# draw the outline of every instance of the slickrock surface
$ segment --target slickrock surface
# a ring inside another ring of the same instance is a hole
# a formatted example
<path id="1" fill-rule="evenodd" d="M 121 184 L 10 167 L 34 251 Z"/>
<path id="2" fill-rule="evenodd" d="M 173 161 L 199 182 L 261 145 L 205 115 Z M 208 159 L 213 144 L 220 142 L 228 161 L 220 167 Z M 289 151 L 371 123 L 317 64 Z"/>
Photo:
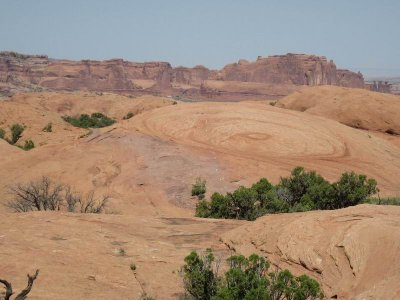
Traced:
<path id="1" fill-rule="evenodd" d="M 37 147 L 26 152 L 0 139 L 0 278 L 7 278 L 18 291 L 26 284 L 26 274 L 40 268 L 40 274 L 29 299 L 138 299 L 144 291 L 158 299 L 177 299 L 183 291 L 182 278 L 178 271 L 191 250 L 203 250 L 211 246 L 223 260 L 231 253 L 228 245 L 245 254 L 255 251 L 262 253 L 278 265 L 297 273 L 307 272 L 322 282 L 327 295 L 337 295 L 343 299 L 398 299 L 399 265 L 397 258 L 399 251 L 399 207 L 359 206 L 343 210 L 266 216 L 253 223 L 243 221 L 202 219 L 194 218 L 194 209 L 197 199 L 191 196 L 191 185 L 199 175 L 207 180 L 207 198 L 215 191 L 224 193 L 266 177 L 275 183 L 298 165 L 317 171 L 330 180 L 336 180 L 342 172 L 352 170 L 369 175 L 377 180 L 381 196 L 397 196 L 400 189 L 400 137 L 373 131 L 356 129 L 324 117 L 277 107 L 261 102 L 219 103 L 208 102 L 196 103 L 173 102 L 172 99 L 152 96 L 129 97 L 105 93 L 81 92 L 37 92 L 20 94 L 0 99 L 0 126 L 10 135 L 9 126 L 16 122 L 27 125 L 19 143 L 31 138 Z M 39 179 L 48 175 L 54 182 L 66 184 L 83 194 L 94 190 L 97 197 L 107 194 L 111 197 L 104 214 L 85 214 L 58 212 L 13 213 L 5 204 L 13 198 L 7 187 Z M 101 112 L 117 120 L 112 126 L 90 130 L 73 127 L 61 119 L 62 115 Z M 53 132 L 42 132 L 43 127 L 51 121 Z M 122 119 L 130 110 L 135 114 L 130 120 Z M 131 262 L 137 266 L 135 273 L 130 268 Z"/>
<path id="2" fill-rule="evenodd" d="M 400 299 L 400 293 L 400 261 L 396 258 L 400 252 L 400 207 L 388 206 L 359 205 L 359 206 L 333 211 L 318 211 L 303 213 L 284 214 L 264 216 L 253 222 L 227 233 L 222 236 L 223 242 L 237 251 L 248 255 L 255 252 L 267 256 L 274 265 L 280 268 L 285 268 L 302 273 L 306 270 L 311 275 L 323 283 L 325 295 L 328 299 L 334 297 L 338 299 Z"/>
<path id="3" fill-rule="evenodd" d="M 352 127 L 368 130 L 379 131 L 399 135 L 400 133 L 400 96 L 373 92 L 366 90 L 324 86 L 322 87 L 314 87 L 296 92 L 278 101 L 276 105 L 278 107 L 301 111 L 311 114 L 333 119 Z"/>

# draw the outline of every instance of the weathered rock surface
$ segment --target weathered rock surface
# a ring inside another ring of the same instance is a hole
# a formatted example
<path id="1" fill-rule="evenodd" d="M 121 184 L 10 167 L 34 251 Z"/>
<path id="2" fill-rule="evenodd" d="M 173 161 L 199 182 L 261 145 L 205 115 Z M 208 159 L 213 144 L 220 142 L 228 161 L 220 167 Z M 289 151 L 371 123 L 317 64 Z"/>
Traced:
<path id="1" fill-rule="evenodd" d="M 338 70 L 333 62 L 328 60 L 324 57 L 302 54 L 290 54 L 273 56 L 264 58 L 260 57 L 254 62 L 246 62 L 240 61 L 237 63 L 228 65 L 223 68 L 220 73 L 221 80 L 232 80 L 239 81 L 284 84 L 307 85 L 311 86 L 320 85 L 340 85 L 354 87 L 363 87 L 364 81 L 362 75 L 351 72 L 347 70 Z"/>
<path id="2" fill-rule="evenodd" d="M 394 258 L 400 253 L 400 207 L 386 206 L 361 205 L 334 211 L 317 211 L 305 213 L 282 214 L 266 216 L 223 235 L 222 238 L 225 243 L 239 252 L 247 255 L 256 252 L 268 257 L 272 263 L 280 268 L 287 268 L 298 274 L 307 272 L 322 283 L 326 298 L 345 299 L 400 299 L 400 287 L 398 283 L 400 279 L 400 261 Z"/>
<path id="3" fill-rule="evenodd" d="M 154 90 L 160 90 L 168 88 L 170 84 L 171 67 L 169 63 L 163 62 L 150 62 L 142 63 L 128 62 L 121 59 L 115 59 L 103 61 L 85 60 L 80 61 L 58 60 L 51 60 L 46 56 L 24 55 L 18 54 L 11 52 L 2 52 L 0 55 L 0 82 L 18 86 L 26 87 L 32 85 L 44 88 L 56 90 L 84 90 L 99 91 L 130 92 L 139 91 L 145 89 Z"/>
<path id="4" fill-rule="evenodd" d="M 400 135 L 400 121 L 398 117 L 400 113 L 400 97 L 397 95 L 390 95 L 382 93 L 372 92 L 367 90 L 328 86 L 322 86 L 318 87 L 314 87 L 295 92 L 279 100 L 275 105 L 278 107 L 305 112 L 311 114 L 326 117 L 338 121 L 343 124 L 356 128 L 367 130 L 378 131 L 395 135 Z"/>
<path id="5" fill-rule="evenodd" d="M 281 176 L 287 176 L 292 168 L 300 164 L 311 170 L 315 170 L 331 181 L 336 180 L 342 172 L 351 170 L 368 175 L 378 181 L 381 196 L 397 196 L 399 189 L 400 157 L 399 136 L 390 136 L 391 140 L 381 138 L 382 134 L 357 130 L 322 117 L 271 106 L 262 102 L 220 103 L 211 102 L 174 104 L 170 99 L 151 96 L 135 97 L 95 92 L 44 92 L 17 94 L 0 102 L 0 126 L 9 138 L 11 123 L 27 125 L 19 143 L 32 138 L 36 148 L 26 152 L 0 139 L 0 277 L 10 280 L 17 291 L 26 286 L 26 273 L 39 268 L 41 273 L 29 296 L 30 300 L 65 299 L 139 299 L 144 292 L 158 299 L 177 299 L 183 291 L 182 278 L 178 272 L 190 251 L 211 248 L 223 262 L 231 253 L 220 238 L 230 245 L 225 233 L 243 225 L 250 229 L 243 234 L 234 236 L 236 242 L 242 239 L 261 243 L 244 245 L 234 244 L 238 251 L 255 247 L 273 252 L 265 255 L 296 272 L 309 272 L 324 284 L 327 295 L 334 295 L 334 287 L 339 287 L 338 297 L 353 299 L 351 292 L 363 299 L 398 299 L 398 278 L 399 208 L 358 206 L 347 210 L 268 216 L 254 223 L 236 220 L 195 219 L 193 209 L 197 201 L 190 193 L 192 184 L 199 175 L 207 180 L 207 198 L 214 191 L 225 193 L 243 185 L 247 186 L 264 176 L 276 184 Z M 98 197 L 105 194 L 111 197 L 105 214 L 80 214 L 57 212 L 12 213 L 5 205 L 12 197 L 7 187 L 36 180 L 46 175 L 56 182 L 71 185 L 79 194 L 94 191 Z M 109 127 L 90 130 L 73 127 L 62 120 L 61 115 L 101 112 L 119 121 Z M 299 257 L 309 267 L 321 268 L 321 274 L 308 270 L 296 263 Z M 344 251 L 348 252 L 355 275 L 346 262 Z M 52 133 L 41 131 L 50 121 L 53 125 Z M 274 250 L 275 242 L 286 256 L 282 258 Z M 121 120 L 129 111 L 136 115 L 128 120 Z M 134 273 L 130 267 L 133 262 L 137 267 Z M 338 267 L 331 256 L 336 257 Z"/>
<path id="6" fill-rule="evenodd" d="M 364 77 L 359 73 L 337 69 L 335 64 L 324 57 L 302 54 L 288 54 L 263 58 L 259 57 L 256 61 L 252 62 L 241 60 L 237 63 L 227 65 L 221 70 L 210 70 L 203 66 L 198 66 L 191 68 L 181 67 L 173 68 L 168 62 L 150 62 L 138 63 L 115 59 L 102 61 L 86 60 L 79 61 L 61 60 L 53 60 L 44 55 L 24 55 L 12 52 L 0 52 L 0 92 L 6 93 L 15 90 L 34 90 L 38 89 L 108 91 L 130 93 L 154 93 L 168 95 L 190 95 L 202 98 L 216 98 L 228 99 L 240 97 L 245 99 L 258 97 L 265 98 L 275 98 L 287 95 L 295 86 L 304 85 L 310 86 L 321 85 L 337 85 L 349 87 L 364 87 Z M 221 90 L 213 88 L 211 93 L 208 87 L 204 83 L 209 80 L 228 82 L 236 91 L 224 90 L 229 84 Z M 242 92 L 240 83 L 257 83 L 261 86 L 248 93 L 248 87 L 244 86 Z M 276 86 L 280 86 L 280 93 L 275 93 Z"/>

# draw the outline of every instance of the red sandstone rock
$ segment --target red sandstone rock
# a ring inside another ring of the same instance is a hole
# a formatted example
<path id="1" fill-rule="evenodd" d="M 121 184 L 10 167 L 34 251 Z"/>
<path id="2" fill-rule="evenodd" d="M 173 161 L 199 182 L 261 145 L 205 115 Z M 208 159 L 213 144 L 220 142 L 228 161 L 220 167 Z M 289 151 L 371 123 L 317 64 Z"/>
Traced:
<path id="1" fill-rule="evenodd" d="M 266 83 L 306 85 L 314 86 L 317 85 L 340 85 L 354 87 L 362 87 L 364 83 L 363 77 L 359 72 L 358 74 L 345 70 L 338 70 L 332 60 L 328 62 L 326 58 L 312 55 L 298 54 L 288 54 L 286 55 L 272 56 L 265 58 L 259 57 L 256 62 L 246 63 L 241 62 L 225 66 L 220 73 L 221 80 L 229 80 Z"/>
<path id="2" fill-rule="evenodd" d="M 172 68 L 168 62 L 152 62 L 138 63 L 115 59 L 102 61 L 86 60 L 79 61 L 59 60 L 53 60 L 43 55 L 23 55 L 12 52 L 0 52 L 0 91 L 9 88 L 21 89 L 44 88 L 54 90 L 90 90 L 95 91 L 161 93 L 165 94 L 176 93 L 183 93 L 200 97 L 215 98 L 221 97 L 248 98 L 256 97 L 267 98 L 275 95 L 284 96 L 294 89 L 289 86 L 306 85 L 310 86 L 323 85 L 337 85 L 349 87 L 364 87 L 364 80 L 361 73 L 356 73 L 346 70 L 338 70 L 333 62 L 319 56 L 302 54 L 291 54 L 272 56 L 264 58 L 260 57 L 254 62 L 241 60 L 237 63 L 227 65 L 220 71 L 210 70 L 203 66 L 197 66 L 193 68 L 180 67 Z M 228 83 L 221 90 L 205 85 L 206 80 L 220 80 Z M 260 83 L 260 88 L 252 87 L 250 93 L 248 86 L 239 83 Z M 277 84 L 287 88 L 281 88 L 278 94 L 270 88 L 276 89 Z M 231 85 L 235 90 L 226 90 Z M 244 91 L 240 90 L 243 85 Z"/>

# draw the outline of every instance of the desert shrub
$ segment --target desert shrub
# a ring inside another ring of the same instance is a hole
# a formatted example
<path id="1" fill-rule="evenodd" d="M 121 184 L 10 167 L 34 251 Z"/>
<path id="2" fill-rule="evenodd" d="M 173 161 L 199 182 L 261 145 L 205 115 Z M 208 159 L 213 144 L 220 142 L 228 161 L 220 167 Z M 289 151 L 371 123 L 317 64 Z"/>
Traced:
<path id="1" fill-rule="evenodd" d="M 105 195 L 98 199 L 95 198 L 94 191 L 91 191 L 84 196 L 80 194 L 73 192 L 69 186 L 65 186 L 65 204 L 68 212 L 91 213 L 102 213 L 104 210 L 109 200 L 109 196 Z"/>
<path id="2" fill-rule="evenodd" d="M 102 198 L 98 199 L 97 200 L 94 196 L 94 191 L 92 191 L 88 193 L 88 195 L 84 199 L 79 202 L 80 206 L 79 207 L 79 212 L 82 213 L 102 213 L 104 210 L 108 202 L 109 198 L 109 196 L 102 196 Z"/>
<path id="3" fill-rule="evenodd" d="M 204 200 L 199 202 L 196 207 L 196 216 L 201 217 L 236 219 L 240 219 L 253 220 L 260 216 L 270 212 L 276 212 L 279 207 L 279 212 L 288 210 L 284 203 L 277 198 L 273 185 L 266 179 L 263 178 L 258 182 L 249 188 L 244 187 L 240 187 L 232 193 L 227 193 L 225 196 L 218 193 L 214 193 L 209 201 Z"/>
<path id="4" fill-rule="evenodd" d="M 288 202 L 289 206 L 293 206 L 296 204 L 301 203 L 302 198 L 310 194 L 318 193 L 321 189 L 330 184 L 323 177 L 319 175 L 314 171 L 307 172 L 301 167 L 297 167 L 292 170 L 291 176 L 285 178 L 281 178 L 278 188 L 286 189 L 290 197 L 284 199 Z"/>
<path id="5" fill-rule="evenodd" d="M 184 287 L 186 292 L 194 299 L 210 300 L 216 294 L 218 282 L 218 277 L 215 270 L 213 270 L 213 263 L 215 259 L 211 249 L 208 249 L 205 254 L 201 257 L 194 251 L 189 254 L 185 259 L 185 264 L 182 268 L 183 276 Z"/>
<path id="6" fill-rule="evenodd" d="M 10 192 L 15 198 L 6 205 L 13 209 L 17 212 L 24 212 L 36 210 L 38 211 L 49 210 L 60 210 L 62 206 L 63 198 L 62 194 L 63 190 L 63 186 L 58 184 L 54 184 L 48 177 L 44 177 L 39 181 L 35 182 L 31 182 L 27 184 L 19 184 L 13 187 L 10 187 Z"/>
<path id="7" fill-rule="evenodd" d="M 227 199 L 223 195 L 218 193 L 214 193 L 211 197 L 211 201 L 202 200 L 197 204 L 196 209 L 196 216 L 206 218 L 210 217 L 213 218 L 227 218 L 234 213 L 232 211 Z"/>
<path id="8" fill-rule="evenodd" d="M 16 123 L 17 124 L 13 124 L 10 128 L 11 132 L 11 139 L 10 144 L 14 144 L 20 139 L 25 128 L 23 125 Z"/>
<path id="9" fill-rule="evenodd" d="M 6 131 L 5 133 L 5 130 L 3 128 L 0 128 L 0 139 L 4 139 Z"/>
<path id="10" fill-rule="evenodd" d="M 95 199 L 93 191 L 88 193 L 86 197 L 84 197 L 72 191 L 70 186 L 54 183 L 47 177 L 42 177 L 41 179 L 35 182 L 31 182 L 26 184 L 19 184 L 9 187 L 9 193 L 14 197 L 5 205 L 17 212 L 40 211 L 59 211 L 64 209 L 69 212 L 92 213 L 99 213 L 103 212 L 109 198 L 107 195 L 99 199 Z"/>
<path id="11" fill-rule="evenodd" d="M 42 130 L 44 132 L 52 132 L 52 123 L 51 122 L 47 124 Z"/>
<path id="12" fill-rule="evenodd" d="M 301 212 L 320 209 L 337 209 L 359 204 L 378 191 L 376 181 L 368 178 L 364 175 L 360 175 L 353 172 L 343 173 L 338 182 L 330 183 L 314 171 L 306 171 L 300 167 L 295 167 L 290 176 L 282 178 L 276 186 L 272 185 L 267 179 L 263 178 L 258 182 L 247 188 L 242 186 L 233 192 L 225 195 L 214 193 L 209 201 L 205 200 L 199 201 L 196 206 L 196 216 L 207 218 L 220 218 L 235 219 L 254 220 L 260 216 L 270 213 Z"/>
<path id="13" fill-rule="evenodd" d="M 24 146 L 21 147 L 23 150 L 28 151 L 34 148 L 35 148 L 34 142 L 31 140 L 26 140 Z"/>
<path id="14" fill-rule="evenodd" d="M 377 183 L 374 179 L 369 179 L 364 175 L 360 175 L 353 172 L 348 173 L 343 173 L 339 181 L 333 184 L 333 204 L 323 208 L 332 209 L 342 208 L 344 207 L 356 205 L 360 203 L 370 196 L 378 192 Z"/>
<path id="15" fill-rule="evenodd" d="M 79 116 L 71 117 L 73 116 L 62 116 L 63 120 L 67 122 L 76 127 L 85 128 L 100 128 L 104 127 L 109 126 L 115 123 L 115 120 L 112 119 L 101 113 L 97 112 L 98 113 L 93 113 L 89 116 L 88 114 L 82 114 Z"/>
<path id="16" fill-rule="evenodd" d="M 226 272 L 221 276 L 218 275 L 219 264 L 215 262 L 214 256 L 210 249 L 201 257 L 194 250 L 185 259 L 185 264 L 182 269 L 186 299 L 240 300 L 243 299 L 251 300 L 256 299 L 280 299 L 285 300 L 294 299 L 299 300 L 310 299 L 322 299 L 323 295 L 319 283 L 306 275 L 302 275 L 298 277 L 292 275 L 290 271 L 286 270 L 280 271 L 270 271 L 270 263 L 263 257 L 253 254 L 247 258 L 241 255 L 236 255 L 232 256 L 227 259 L 228 267 Z"/>
<path id="17" fill-rule="evenodd" d="M 240 187 L 232 193 L 228 193 L 226 196 L 226 201 L 225 201 L 228 205 L 229 212 L 230 218 L 251 220 L 255 219 L 257 215 L 257 211 L 260 206 L 257 199 L 257 195 L 256 191 L 251 188 Z"/>
<path id="18" fill-rule="evenodd" d="M 134 113 L 130 112 L 128 112 L 123 118 L 123 120 L 126 120 L 132 118 L 134 115 Z"/>
<path id="19" fill-rule="evenodd" d="M 192 190 L 191 192 L 192 196 L 196 196 L 200 199 L 203 199 L 206 192 L 206 180 L 202 179 L 203 178 L 198 177 L 195 182 L 192 186 Z"/>

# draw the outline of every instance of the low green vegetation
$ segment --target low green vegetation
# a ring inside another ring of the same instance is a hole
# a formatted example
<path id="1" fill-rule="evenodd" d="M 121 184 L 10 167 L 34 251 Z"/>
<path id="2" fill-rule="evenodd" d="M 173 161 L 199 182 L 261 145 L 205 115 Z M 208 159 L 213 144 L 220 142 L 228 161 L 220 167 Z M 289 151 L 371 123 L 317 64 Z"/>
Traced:
<path id="1" fill-rule="evenodd" d="M 22 149 L 26 151 L 28 151 L 34 148 L 35 148 L 34 142 L 31 140 L 26 140 L 24 146 L 20 147 Z"/>
<path id="2" fill-rule="evenodd" d="M 51 122 L 47 124 L 42 130 L 44 132 L 52 132 L 52 123 Z"/>
<path id="3" fill-rule="evenodd" d="M 100 128 L 104 127 L 109 126 L 115 123 L 116 121 L 112 119 L 101 113 L 97 112 L 90 115 L 86 114 L 82 114 L 79 116 L 65 116 L 61 117 L 67 122 L 76 127 L 85 128 Z"/>
<path id="4" fill-rule="evenodd" d="M 279 184 L 275 185 L 271 184 L 267 179 L 263 178 L 259 181 L 248 188 L 242 186 L 233 192 L 225 195 L 218 193 L 214 193 L 209 200 L 201 200 L 196 207 L 196 216 L 206 218 L 216 218 L 235 219 L 254 220 L 262 215 L 274 213 L 300 212 L 314 210 L 319 210 L 338 209 L 359 204 L 378 192 L 377 184 L 375 180 L 353 172 L 345 172 L 337 182 L 331 183 L 326 180 L 314 171 L 307 171 L 300 167 L 294 168 L 289 177 L 281 178 Z"/>
<path id="5" fill-rule="evenodd" d="M 25 140 L 25 142 L 23 146 L 19 145 L 15 145 L 20 139 L 26 127 L 18 123 L 16 123 L 9 127 L 11 128 L 10 129 L 11 135 L 11 139 L 5 137 L 6 133 L 4 129 L 0 128 L 0 139 L 5 139 L 10 145 L 14 145 L 26 151 L 30 150 L 36 147 L 33 141 L 29 139 L 30 140 Z"/>
<path id="6" fill-rule="evenodd" d="M 133 117 L 134 115 L 134 113 L 130 112 L 128 112 L 123 118 L 123 120 L 127 120 Z"/>
<path id="7" fill-rule="evenodd" d="M 292 275 L 290 271 L 286 270 L 278 271 L 279 270 L 271 271 L 269 262 L 263 257 L 253 254 L 247 258 L 241 255 L 236 255 L 232 256 L 227 259 L 228 267 L 227 271 L 221 277 L 218 273 L 219 265 L 216 261 L 212 251 L 209 248 L 202 257 L 196 251 L 191 252 L 185 259 L 185 264 L 182 269 L 185 290 L 186 294 L 184 299 L 209 300 L 254 300 L 258 299 L 304 300 L 322 299 L 323 295 L 319 283 L 306 275 L 296 276 Z"/>
<path id="8" fill-rule="evenodd" d="M 121 248 L 119 248 L 118 253 L 119 256 L 126 256 L 126 252 L 125 249 Z"/>
<path id="9" fill-rule="evenodd" d="M 192 190 L 191 192 L 192 196 L 197 196 L 200 200 L 204 199 L 204 198 L 206 191 L 206 180 L 202 179 L 203 178 L 197 177 L 195 182 L 192 186 Z"/>
<path id="10" fill-rule="evenodd" d="M 16 123 L 10 127 L 11 133 L 11 140 L 8 142 L 13 145 L 17 143 L 17 141 L 21 138 L 22 134 L 25 129 L 25 128 L 23 125 Z"/>

